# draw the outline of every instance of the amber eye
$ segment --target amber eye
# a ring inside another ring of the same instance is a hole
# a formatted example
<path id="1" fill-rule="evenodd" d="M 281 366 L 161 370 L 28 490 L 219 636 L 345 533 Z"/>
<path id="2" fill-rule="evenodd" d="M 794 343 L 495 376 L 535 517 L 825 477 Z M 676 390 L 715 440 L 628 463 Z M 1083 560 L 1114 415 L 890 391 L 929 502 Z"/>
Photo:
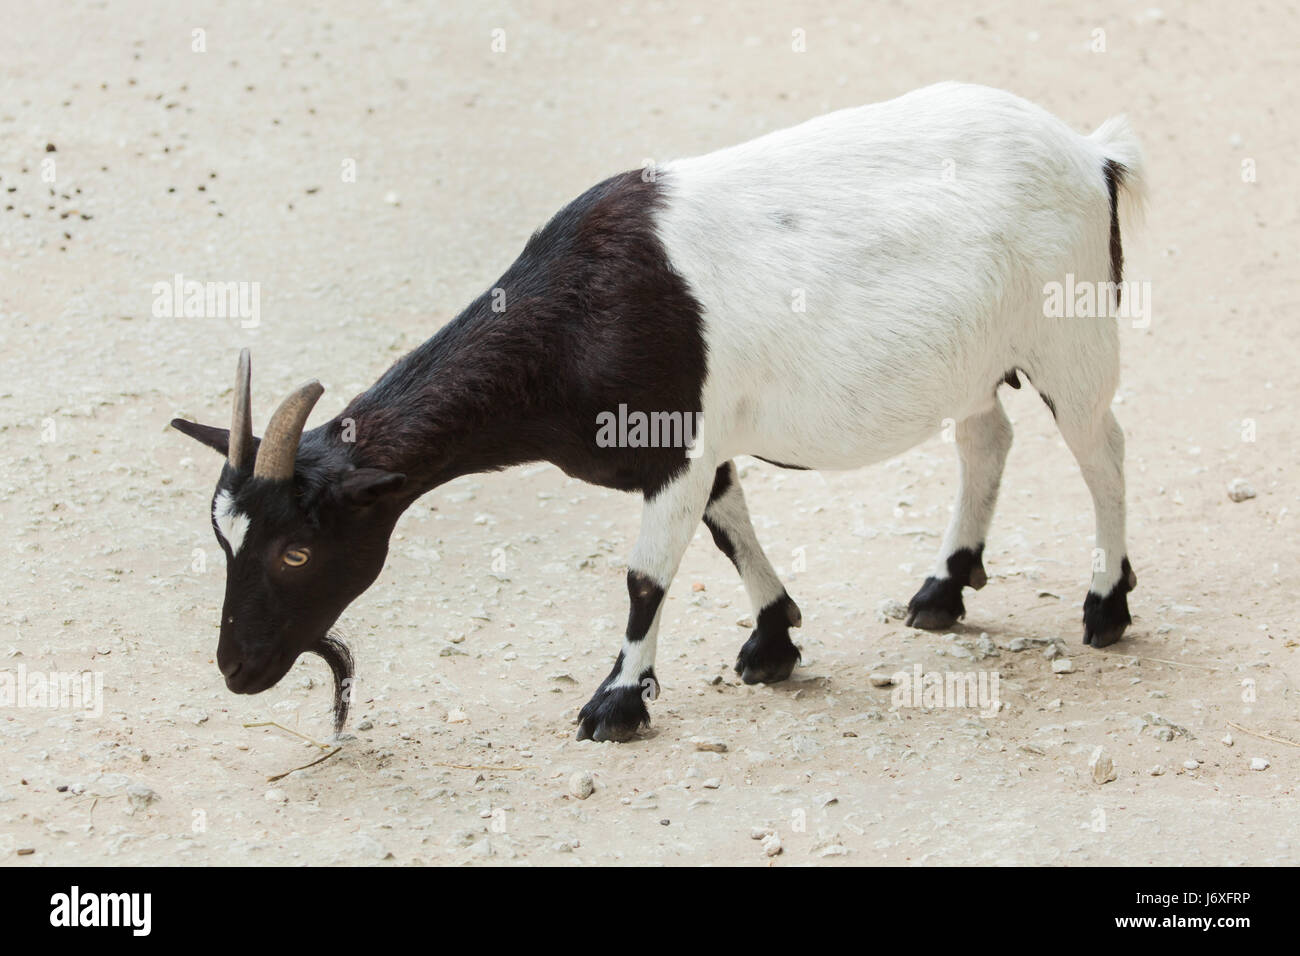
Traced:
<path id="1" fill-rule="evenodd" d="M 310 557 L 310 553 L 309 549 L 304 548 L 300 549 L 291 549 L 286 551 L 283 556 L 283 560 L 286 565 L 293 567 L 299 567 L 306 564 Z"/>

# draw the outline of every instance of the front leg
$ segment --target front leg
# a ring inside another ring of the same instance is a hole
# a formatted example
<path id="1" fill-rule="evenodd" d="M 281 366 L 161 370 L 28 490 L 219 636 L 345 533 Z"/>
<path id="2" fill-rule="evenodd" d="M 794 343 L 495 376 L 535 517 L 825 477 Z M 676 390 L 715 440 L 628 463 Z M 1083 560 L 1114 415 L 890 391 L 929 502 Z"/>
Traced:
<path id="1" fill-rule="evenodd" d="M 631 558 L 627 577 L 630 607 L 623 647 L 611 671 L 579 714 L 577 739 L 626 741 L 650 723 L 646 703 L 659 695 L 654 670 L 658 628 L 665 595 L 703 513 L 711 485 L 713 468 L 693 458 L 685 472 L 645 502 L 639 537 Z"/>

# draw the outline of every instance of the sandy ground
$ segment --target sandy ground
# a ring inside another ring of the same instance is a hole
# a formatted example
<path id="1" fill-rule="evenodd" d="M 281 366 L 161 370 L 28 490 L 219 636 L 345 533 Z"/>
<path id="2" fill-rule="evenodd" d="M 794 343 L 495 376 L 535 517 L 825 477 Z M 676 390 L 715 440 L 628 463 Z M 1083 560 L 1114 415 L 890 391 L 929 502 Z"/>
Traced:
<path id="1" fill-rule="evenodd" d="M 1296 864 L 1300 749 L 1229 726 L 1298 741 L 1296 335 L 1300 314 L 1295 7 L 1277 3 L 1168 5 L 986 2 L 979 17 L 889 3 L 771 4 L 451 4 L 315 2 L 311 16 L 239 1 L 206 10 L 133 2 L 6 5 L 0 40 L 0 554 L 0 673 L 92 671 L 103 676 L 102 712 L 0 706 L 0 860 L 9 865 L 185 863 Z M 458 481 L 428 496 L 403 518 L 384 577 L 345 616 L 362 683 L 343 752 L 316 767 L 266 782 L 319 753 L 287 732 L 244 724 L 272 720 L 322 740 L 330 733 L 328 671 L 308 657 L 273 691 L 250 699 L 227 694 L 213 661 L 224 570 L 205 515 L 219 460 L 164 426 L 174 414 L 225 423 L 236 352 L 252 346 L 257 425 L 290 386 L 315 375 L 326 385 L 319 422 L 490 284 L 547 215 L 601 176 L 651 160 L 703 152 L 840 107 L 874 101 L 947 77 L 983 82 L 1025 94 L 1082 130 L 1127 110 L 1147 149 L 1153 197 L 1145 233 L 1127 240 L 1129 277 L 1151 281 L 1152 325 L 1123 329 L 1124 374 L 1117 411 L 1128 436 L 1130 555 L 1140 580 L 1128 639 L 1102 652 L 1079 644 L 1093 523 L 1087 491 L 1046 410 L 1030 389 L 1002 392 L 1017 433 L 985 559 L 991 578 L 953 637 L 913 631 L 876 613 L 882 601 L 907 601 L 932 563 L 955 491 L 955 454 L 940 438 L 880 467 L 844 474 L 795 474 L 745 462 L 745 487 L 760 535 L 804 613 L 802 668 L 783 686 L 744 687 L 730 670 L 749 612 L 738 578 L 701 529 L 664 610 L 652 733 L 627 745 L 574 742 L 572 720 L 617 653 L 625 613 L 624 566 L 640 513 L 635 499 L 573 482 L 548 465 Z M 913 668 L 999 674 L 1003 710 L 901 707 L 867 675 Z M 178 274 L 202 280 L 260 282 L 261 322 L 154 317 L 152 285 Z M 1117 780 L 1096 784 L 1087 763 L 1098 745 L 1113 758 Z M 597 789 L 584 801 L 569 794 L 572 773 L 591 773 Z M 752 829 L 775 829 L 784 852 L 768 858 Z M 1241 477 L 1258 495 L 1237 504 L 1225 487 Z M 1073 672 L 1054 674 L 1047 647 L 1072 660 Z M 728 749 L 698 752 L 697 736 Z"/>

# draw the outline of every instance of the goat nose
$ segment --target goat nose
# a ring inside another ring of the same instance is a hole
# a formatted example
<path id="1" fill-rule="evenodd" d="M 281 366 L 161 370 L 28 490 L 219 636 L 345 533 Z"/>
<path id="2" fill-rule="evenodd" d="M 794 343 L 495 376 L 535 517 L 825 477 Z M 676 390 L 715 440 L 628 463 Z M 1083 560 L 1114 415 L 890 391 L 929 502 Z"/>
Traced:
<path id="1" fill-rule="evenodd" d="M 224 677 L 228 679 L 233 678 L 240 670 L 245 662 L 244 655 L 239 653 L 223 642 L 218 646 L 216 658 L 219 670 Z"/>

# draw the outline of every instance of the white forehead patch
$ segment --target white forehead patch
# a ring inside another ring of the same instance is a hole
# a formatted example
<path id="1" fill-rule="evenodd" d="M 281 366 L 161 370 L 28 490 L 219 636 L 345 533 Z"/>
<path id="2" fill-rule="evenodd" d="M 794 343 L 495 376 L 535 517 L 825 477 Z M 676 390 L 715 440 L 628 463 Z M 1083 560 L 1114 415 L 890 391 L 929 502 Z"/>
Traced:
<path id="1" fill-rule="evenodd" d="M 233 556 L 238 554 L 250 523 L 248 516 L 236 510 L 233 498 L 228 491 L 221 491 L 214 502 L 213 517 L 219 533 L 229 546 Z"/>

